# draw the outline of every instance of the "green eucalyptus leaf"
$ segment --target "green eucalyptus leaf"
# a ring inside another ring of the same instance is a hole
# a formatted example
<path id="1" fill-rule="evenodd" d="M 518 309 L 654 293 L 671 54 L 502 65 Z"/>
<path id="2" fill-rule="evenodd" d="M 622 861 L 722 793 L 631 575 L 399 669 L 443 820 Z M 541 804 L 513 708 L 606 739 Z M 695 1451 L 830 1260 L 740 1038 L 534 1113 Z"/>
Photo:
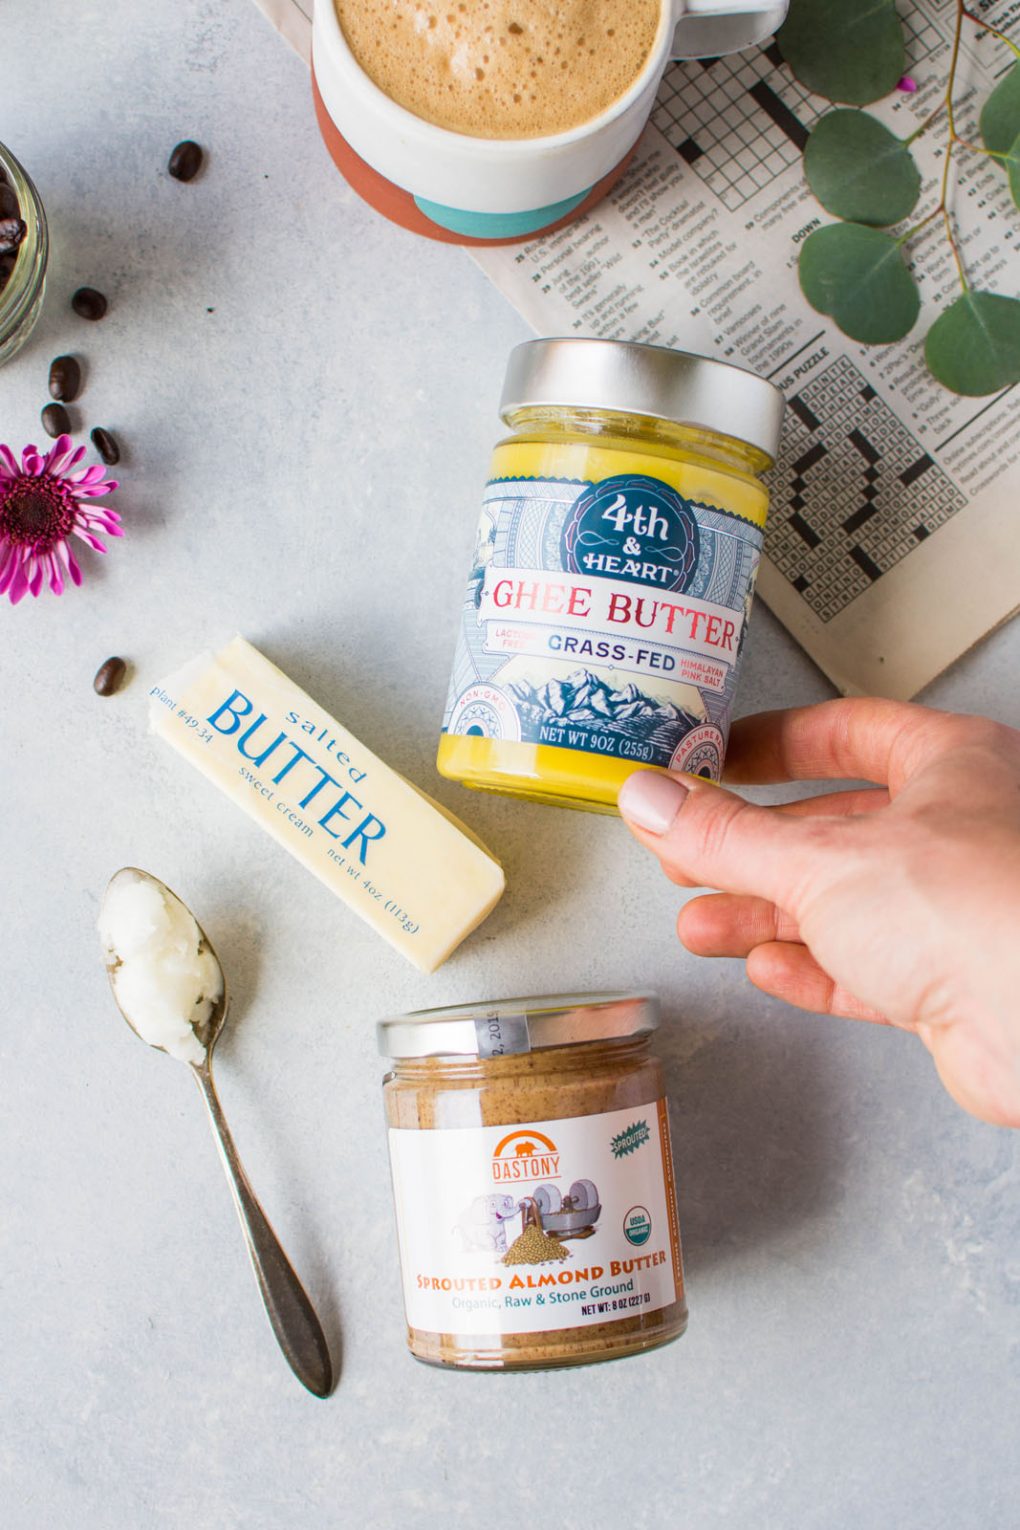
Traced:
<path id="1" fill-rule="evenodd" d="M 882 226 L 893 224 L 908 216 L 916 204 L 921 190 L 921 176 L 908 146 L 875 118 L 862 111 L 842 107 L 822 117 L 811 134 L 804 152 L 804 169 L 811 189 L 826 210 L 840 218 L 860 223 Z"/>
<path id="2" fill-rule="evenodd" d="M 777 44 L 794 74 L 809 89 L 834 101 L 860 105 L 868 104 L 892 92 L 906 69 L 903 33 L 894 0 L 791 0 L 789 15 L 777 34 Z"/>
<path id="3" fill-rule="evenodd" d="M 980 116 L 980 130 L 986 147 L 995 153 L 1006 154 L 1020 133 L 1020 61 L 1018 61 L 993 90 L 985 103 Z"/>
<path id="4" fill-rule="evenodd" d="M 899 245 L 890 235 L 860 223 L 842 223 L 824 227 L 811 234 L 802 247 L 799 262 L 800 285 L 808 301 L 820 312 L 830 315 L 845 334 L 857 341 L 869 344 L 889 343 L 903 338 L 914 325 L 920 308 L 920 295 L 914 279 L 903 260 Z"/>
<path id="5" fill-rule="evenodd" d="M 926 363 L 936 379 L 955 393 L 970 396 L 981 396 L 999 391 L 1020 380 L 1020 300 L 981 291 L 968 290 L 960 295 L 938 318 L 928 333 L 925 345 Z"/>
<path id="6" fill-rule="evenodd" d="M 1005 161 L 1005 166 L 1014 203 L 1020 208 L 1020 132 L 1008 150 Z"/>

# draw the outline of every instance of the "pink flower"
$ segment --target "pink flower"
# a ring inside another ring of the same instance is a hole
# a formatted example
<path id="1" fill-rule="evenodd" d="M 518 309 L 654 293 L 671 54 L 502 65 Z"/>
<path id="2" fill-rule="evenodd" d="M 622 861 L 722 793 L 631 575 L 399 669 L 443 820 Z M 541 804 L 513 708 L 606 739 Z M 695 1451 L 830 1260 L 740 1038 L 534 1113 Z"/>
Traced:
<path id="1" fill-rule="evenodd" d="M 105 467 L 100 463 L 72 472 L 85 453 L 84 445 L 73 451 L 70 437 L 62 434 L 44 457 L 33 444 L 23 448 L 21 467 L 9 447 L 0 443 L 0 598 L 6 593 L 14 605 L 27 593 L 37 598 L 45 581 L 53 593 L 59 595 L 65 588 L 64 570 L 76 586 L 82 583 L 82 574 L 67 539 L 73 534 L 102 554 L 108 549 L 95 533 L 97 529 L 117 538 L 123 534 L 118 513 L 107 506 L 90 506 L 86 501 L 107 494 L 119 487 L 116 481 L 104 481 Z"/>
<path id="2" fill-rule="evenodd" d="M 904 75 L 899 81 L 896 88 L 900 91 L 906 93 L 916 93 L 918 89 L 918 84 L 910 75 Z"/>

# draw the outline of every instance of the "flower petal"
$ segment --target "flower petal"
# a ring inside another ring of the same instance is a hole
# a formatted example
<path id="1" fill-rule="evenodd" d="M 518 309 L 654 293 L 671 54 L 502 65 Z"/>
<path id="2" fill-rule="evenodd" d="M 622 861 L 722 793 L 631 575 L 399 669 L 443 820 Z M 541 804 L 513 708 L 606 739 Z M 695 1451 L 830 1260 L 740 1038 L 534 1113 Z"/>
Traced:
<path id="1" fill-rule="evenodd" d="M 27 591 L 28 586 L 23 567 L 19 559 L 15 566 L 14 576 L 9 587 L 8 594 L 12 606 L 18 604 Z"/>
<path id="2" fill-rule="evenodd" d="M 109 510 L 104 506 L 98 506 L 94 509 L 81 504 L 78 507 L 75 519 L 77 524 L 82 524 L 92 527 L 98 526 L 115 534 L 123 535 L 122 530 L 114 530 L 121 526 L 121 518 L 115 511 Z"/>
<path id="3" fill-rule="evenodd" d="M 12 476 L 20 476 L 20 469 L 14 456 L 10 448 L 5 444 L 0 444 L 0 457 Z"/>
<path id="4" fill-rule="evenodd" d="M 107 481 L 109 482 L 82 485 L 76 484 L 69 484 L 70 491 L 76 497 L 83 498 L 102 497 L 113 491 L 119 486 L 117 481 Z"/>
<path id="5" fill-rule="evenodd" d="M 68 442 L 67 450 L 59 454 L 52 453 L 48 470 L 51 476 L 59 478 L 65 475 L 85 454 L 86 447 L 80 446 L 75 450 L 70 450 L 70 442 Z"/>
<path id="6" fill-rule="evenodd" d="M 82 582 L 82 573 L 66 540 L 62 540 L 56 544 L 55 549 L 67 568 L 72 581 L 76 586 L 80 586 Z"/>
<path id="7" fill-rule="evenodd" d="M 101 463 L 95 463 L 73 474 L 66 474 L 75 484 L 92 484 L 102 479 L 106 471 L 106 465 Z"/>
<path id="8" fill-rule="evenodd" d="M 107 549 L 104 543 L 97 537 L 83 527 L 76 525 L 72 530 L 72 534 L 77 536 L 84 541 L 95 550 L 101 553 L 106 553 Z"/>
<path id="9" fill-rule="evenodd" d="M 61 595 L 66 587 L 59 561 L 52 552 L 48 556 L 50 570 L 49 587 L 53 594 Z"/>
<path id="10" fill-rule="evenodd" d="M 54 443 L 45 455 L 44 462 L 46 469 L 50 469 L 57 457 L 67 454 L 73 446 L 69 435 L 63 433 L 57 437 Z"/>

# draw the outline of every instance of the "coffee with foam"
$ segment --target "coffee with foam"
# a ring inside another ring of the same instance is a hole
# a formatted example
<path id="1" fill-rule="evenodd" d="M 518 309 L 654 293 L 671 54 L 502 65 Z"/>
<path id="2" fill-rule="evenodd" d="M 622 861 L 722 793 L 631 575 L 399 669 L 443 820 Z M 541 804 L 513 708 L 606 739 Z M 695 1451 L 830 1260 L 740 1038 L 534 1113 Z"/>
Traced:
<path id="1" fill-rule="evenodd" d="M 358 65 L 389 98 L 424 120 L 462 134 L 491 139 L 517 139 L 558 134 L 597 118 L 627 91 L 646 65 L 660 24 L 662 0 L 334 0 L 341 28 Z"/>

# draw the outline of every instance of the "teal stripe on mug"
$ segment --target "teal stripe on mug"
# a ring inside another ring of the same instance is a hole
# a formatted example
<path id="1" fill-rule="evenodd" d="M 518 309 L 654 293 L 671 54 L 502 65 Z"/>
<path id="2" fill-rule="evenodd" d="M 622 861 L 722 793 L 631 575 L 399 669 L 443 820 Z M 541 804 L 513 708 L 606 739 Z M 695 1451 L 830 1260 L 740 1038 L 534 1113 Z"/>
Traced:
<path id="1" fill-rule="evenodd" d="M 508 238 L 539 231 L 569 214 L 588 196 L 592 188 L 588 187 L 575 195 L 544 207 L 513 213 L 482 213 L 448 207 L 415 195 L 414 202 L 423 215 L 441 227 L 463 236 L 486 239 Z"/>

